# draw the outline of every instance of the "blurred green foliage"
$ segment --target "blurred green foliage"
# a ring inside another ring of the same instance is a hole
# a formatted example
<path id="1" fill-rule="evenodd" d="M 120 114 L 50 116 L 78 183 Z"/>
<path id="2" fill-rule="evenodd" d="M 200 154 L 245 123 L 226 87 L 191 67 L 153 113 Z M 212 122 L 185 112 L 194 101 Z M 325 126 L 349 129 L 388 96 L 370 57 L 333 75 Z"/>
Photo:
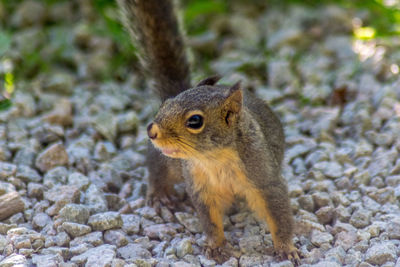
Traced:
<path id="1" fill-rule="evenodd" d="M 310 7 L 320 7 L 328 4 L 358 11 L 367 11 L 370 15 L 368 20 L 363 21 L 360 29 L 354 31 L 355 38 L 362 38 L 366 39 L 396 35 L 400 33 L 400 0 L 283 0 L 181 0 L 180 5 L 184 24 L 188 35 L 196 35 L 201 34 L 210 29 L 210 24 L 219 16 L 235 12 L 234 7 L 241 6 L 262 4 L 268 8 L 287 8 L 293 5 L 300 5 Z M 110 38 L 117 49 L 110 58 L 110 72 L 99 79 L 111 79 L 116 77 L 115 73 L 121 72 L 121 69 L 134 68 L 136 63 L 135 49 L 132 44 L 128 35 L 119 20 L 120 16 L 115 0 L 92 0 L 92 5 L 99 17 L 87 21 L 90 31 L 97 35 Z M 55 49 L 48 51 L 46 43 L 21 55 L 23 61 L 17 62 L 14 70 L 15 82 L 21 79 L 31 78 L 39 74 L 49 71 L 53 64 L 64 64 L 65 67 L 73 69 L 73 64 L 68 61 L 72 45 L 66 33 L 73 29 L 68 21 L 46 25 L 43 32 L 52 43 Z M 13 47 L 13 34 L 16 30 L 5 20 L 0 20 L 0 60 L 2 60 Z M 11 15 L 24 0 L 0 0 L 4 11 Z M 38 0 L 49 6 L 68 0 Z M 0 103 L 0 111 L 10 106 L 11 102 L 3 99 Z M 0 97 L 4 88 L 4 73 L 0 73 Z"/>

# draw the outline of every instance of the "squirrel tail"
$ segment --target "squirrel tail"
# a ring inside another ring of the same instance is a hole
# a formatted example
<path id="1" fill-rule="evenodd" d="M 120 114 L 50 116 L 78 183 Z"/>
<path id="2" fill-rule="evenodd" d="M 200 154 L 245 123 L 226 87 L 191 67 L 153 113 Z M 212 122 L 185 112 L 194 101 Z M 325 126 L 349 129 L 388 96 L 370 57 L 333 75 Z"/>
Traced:
<path id="1" fill-rule="evenodd" d="M 185 50 L 182 34 L 179 27 L 176 14 L 174 9 L 173 0 L 117 0 L 119 6 L 123 14 L 123 19 L 125 26 L 129 31 L 134 43 L 138 48 L 140 60 L 144 68 L 151 76 L 155 81 L 155 86 L 163 102 L 167 98 L 173 97 L 190 87 L 190 69 Z"/>

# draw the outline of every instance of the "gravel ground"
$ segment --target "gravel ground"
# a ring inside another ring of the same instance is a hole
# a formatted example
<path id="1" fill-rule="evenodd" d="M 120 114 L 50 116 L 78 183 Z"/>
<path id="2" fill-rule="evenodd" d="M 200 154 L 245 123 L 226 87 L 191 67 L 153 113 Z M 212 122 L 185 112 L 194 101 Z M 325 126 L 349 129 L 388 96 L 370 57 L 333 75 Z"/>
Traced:
<path id="1" fill-rule="evenodd" d="M 145 126 L 157 109 L 158 104 L 154 96 L 142 90 L 143 79 L 134 72 L 124 78 L 129 69 L 124 64 L 114 72 L 109 63 L 116 53 L 114 41 L 90 31 L 87 25 L 94 12 L 87 1 L 82 1 L 80 11 L 87 19 L 76 19 L 72 3 L 64 2 L 47 7 L 36 1 L 24 1 L 13 14 L 0 13 L 18 32 L 12 36 L 12 50 L 7 57 L 17 66 L 26 62 L 25 54 L 39 49 L 40 56 L 53 58 L 47 70 L 17 83 L 14 104 L 9 110 L 0 112 L 0 197 L 17 191 L 23 202 L 23 210 L 17 210 L 0 221 L 0 267 L 23 266 L 216 266 L 215 262 L 201 255 L 205 239 L 195 212 L 187 201 L 182 201 L 180 210 L 174 213 L 164 208 L 160 215 L 144 203 L 147 170 L 144 165 L 146 143 Z M 296 223 L 295 243 L 303 257 L 301 266 L 400 266 L 400 205 L 400 80 L 398 75 L 400 60 L 399 39 L 365 41 L 353 40 L 351 33 L 357 18 L 368 20 L 367 12 L 350 11 L 330 6 L 319 9 L 292 7 L 284 11 L 273 9 L 255 15 L 251 7 L 242 8 L 242 12 L 221 16 L 205 34 L 188 37 L 194 56 L 213 55 L 210 67 L 213 73 L 224 74 L 224 83 L 243 79 L 243 84 L 271 103 L 285 126 L 287 145 L 283 174 L 287 180 Z M 248 212 L 244 203 L 239 202 L 224 220 L 226 237 L 235 249 L 235 255 L 223 266 L 260 266 L 289 267 L 292 263 L 274 258 L 271 235 L 266 227 Z M 42 26 L 50 22 L 65 26 L 44 31 Z M 113 78 L 104 83 L 98 78 L 105 73 L 111 73 Z M 198 68 L 194 76 L 203 78 L 205 72 Z M 177 191 L 182 200 L 184 196 L 181 186 Z"/>

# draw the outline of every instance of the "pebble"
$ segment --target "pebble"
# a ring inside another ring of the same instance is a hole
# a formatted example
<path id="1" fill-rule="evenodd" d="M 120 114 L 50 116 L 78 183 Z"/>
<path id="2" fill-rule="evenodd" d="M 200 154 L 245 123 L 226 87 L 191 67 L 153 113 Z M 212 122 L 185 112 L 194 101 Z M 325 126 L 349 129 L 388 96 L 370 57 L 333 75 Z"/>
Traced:
<path id="1" fill-rule="evenodd" d="M 93 230 L 98 231 L 102 231 L 115 228 L 121 228 L 123 224 L 123 222 L 121 216 L 118 212 L 114 212 L 110 211 L 111 212 L 107 212 L 95 214 L 89 217 L 88 223 L 92 228 Z"/>
<path id="2" fill-rule="evenodd" d="M 116 247 L 112 245 L 106 244 L 97 247 L 88 249 L 88 250 L 81 254 L 73 257 L 72 256 L 71 261 L 79 265 L 81 265 L 85 264 L 85 266 L 103 266 L 101 267 L 111 266 L 111 264 L 116 255 Z"/>
<path id="3" fill-rule="evenodd" d="M 175 212 L 175 215 L 179 222 L 180 223 L 186 227 L 190 232 L 195 233 L 202 233 L 202 227 L 198 218 L 189 213 L 181 212 Z"/>
<path id="4" fill-rule="evenodd" d="M 5 267 L 22 266 L 27 266 L 27 260 L 24 255 L 12 254 L 11 255 L 1 260 L 0 265 L 1 267 Z"/>
<path id="5" fill-rule="evenodd" d="M 136 234 L 139 232 L 140 228 L 140 218 L 138 215 L 130 214 L 121 214 L 121 216 L 123 223 L 122 230 L 129 235 Z"/>
<path id="6" fill-rule="evenodd" d="M 362 228 L 370 224 L 371 217 L 372 215 L 370 211 L 363 208 L 360 208 L 356 210 L 352 215 L 349 222 L 353 225 L 358 228 Z"/>
<path id="7" fill-rule="evenodd" d="M 155 239 L 165 240 L 169 240 L 174 236 L 176 235 L 176 231 L 174 227 L 169 224 L 153 224 L 155 225 L 150 225 L 146 227 L 144 227 L 143 232 L 144 234 L 150 238 Z"/>
<path id="8" fill-rule="evenodd" d="M 105 243 L 107 243 L 116 246 L 116 247 L 120 247 L 124 246 L 128 244 L 128 239 L 125 233 L 121 230 L 108 230 L 104 232 L 104 239 Z"/>
<path id="9" fill-rule="evenodd" d="M 74 238 L 80 236 L 90 233 L 92 229 L 88 226 L 86 225 L 67 221 L 62 223 L 62 227 L 68 234 Z"/>
<path id="10" fill-rule="evenodd" d="M 61 144 L 53 144 L 47 148 L 37 156 L 36 160 L 35 165 L 40 171 L 45 172 L 57 166 L 66 166 L 68 163 L 68 155 L 66 151 L 64 146 Z"/>
<path id="11" fill-rule="evenodd" d="M 365 259 L 368 263 L 376 265 L 381 265 L 389 261 L 395 261 L 396 258 L 397 260 L 397 249 L 395 245 L 391 243 L 387 242 L 382 242 L 384 243 L 379 243 L 374 245 L 368 249 L 365 255 Z"/>
<path id="12" fill-rule="evenodd" d="M 152 254 L 150 252 L 139 245 L 137 244 L 128 244 L 128 245 L 118 248 L 118 253 L 123 259 L 128 260 L 128 259 L 141 258 L 147 259 L 151 258 Z"/>
<path id="13" fill-rule="evenodd" d="M 67 204 L 61 209 L 59 213 L 61 218 L 66 221 L 68 222 L 72 222 L 82 224 L 86 224 L 89 218 L 90 214 L 89 208 L 87 206 L 79 204 Z"/>

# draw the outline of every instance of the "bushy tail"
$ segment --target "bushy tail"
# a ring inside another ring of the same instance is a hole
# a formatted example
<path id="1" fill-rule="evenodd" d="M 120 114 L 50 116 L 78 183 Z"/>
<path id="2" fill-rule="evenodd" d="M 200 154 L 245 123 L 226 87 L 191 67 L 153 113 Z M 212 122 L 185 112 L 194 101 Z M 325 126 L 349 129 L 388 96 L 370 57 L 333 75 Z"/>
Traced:
<path id="1" fill-rule="evenodd" d="M 125 26 L 129 31 L 132 38 L 139 51 L 139 57 L 143 66 L 148 74 L 156 81 L 156 88 L 162 100 L 175 96 L 186 89 L 190 88 L 190 69 L 186 54 L 183 40 L 178 23 L 172 0 L 117 0 L 123 15 L 123 19 Z"/>

